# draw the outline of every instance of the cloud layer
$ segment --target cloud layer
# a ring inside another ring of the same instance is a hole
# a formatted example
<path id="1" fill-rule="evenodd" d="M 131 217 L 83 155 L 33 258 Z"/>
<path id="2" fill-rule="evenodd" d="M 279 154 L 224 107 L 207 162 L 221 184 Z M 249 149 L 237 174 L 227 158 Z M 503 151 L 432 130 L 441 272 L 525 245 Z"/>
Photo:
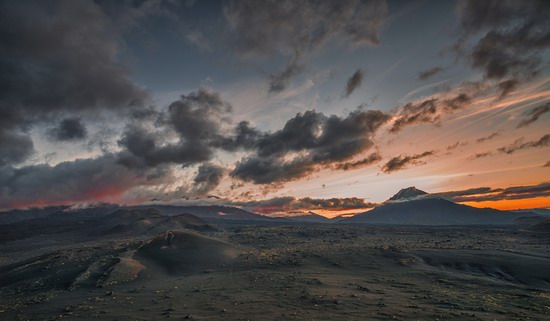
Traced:
<path id="1" fill-rule="evenodd" d="M 381 171 L 388 174 L 424 163 L 440 149 L 449 155 L 460 153 L 468 142 L 461 137 L 416 151 L 406 145 L 401 155 L 387 153 L 393 148 L 378 144 L 381 135 L 389 135 L 396 144 L 406 144 L 407 128 L 424 124 L 441 125 L 451 113 L 469 120 L 485 110 L 473 110 L 482 100 L 496 110 L 513 99 L 540 73 L 550 45 L 550 5 L 545 1 L 458 1 L 456 53 L 477 73 L 484 73 L 473 81 L 449 80 L 441 84 L 427 84 L 411 92 L 396 106 L 380 104 L 383 110 L 367 110 L 363 101 L 356 109 L 349 105 L 362 95 L 346 100 L 367 81 L 388 77 L 403 66 L 397 65 L 384 72 L 358 58 L 365 53 L 355 48 L 381 46 L 382 32 L 388 22 L 399 24 L 398 14 L 388 20 L 388 7 L 383 0 L 228 1 L 217 5 L 218 24 L 209 25 L 209 30 L 185 27 L 184 4 L 170 1 L 90 1 L 48 0 L 44 1 L 1 1 L 0 11 L 0 207 L 59 204 L 108 200 L 126 202 L 155 199 L 169 201 L 183 197 L 209 197 L 227 185 L 266 190 L 302 179 L 312 179 L 321 171 L 351 171 L 380 163 Z M 187 91 L 169 104 L 137 83 L 160 65 L 180 70 L 181 64 L 152 64 L 137 47 L 148 47 L 154 53 L 155 41 L 167 41 L 155 31 L 162 26 L 158 20 L 141 20 L 161 12 L 176 28 L 185 48 L 201 51 L 196 68 L 187 69 L 169 86 L 200 89 Z M 517 131 L 500 130 L 491 134 L 474 132 L 472 142 L 483 143 L 495 138 L 511 138 L 511 144 L 487 151 L 469 151 L 474 159 L 512 154 L 550 146 L 550 135 L 534 134 L 550 111 L 550 105 L 543 94 L 517 121 Z M 249 78 L 249 73 L 204 65 L 220 58 L 219 47 L 230 50 L 223 59 L 238 58 L 239 67 L 249 67 L 261 77 L 268 76 L 269 93 L 257 99 L 249 87 L 240 93 L 239 79 L 224 80 L 225 74 Z M 361 199 L 290 198 L 262 201 L 282 204 L 280 208 L 348 208 L 370 206 Z M 298 103 L 281 91 L 293 88 L 293 80 L 306 72 L 314 84 Z M 439 66 L 423 70 L 411 70 L 413 86 L 442 72 L 444 68 Z M 324 66 L 327 58 L 334 59 L 335 52 L 350 51 L 350 62 Z M 344 84 L 331 82 L 338 68 L 355 71 Z M 262 129 L 263 120 L 249 116 L 259 111 L 275 118 L 270 130 Z M 245 106 L 235 106 L 244 119 L 235 119 L 229 99 Z M 476 195 L 493 196 L 502 191 L 474 191 Z M 155 39 L 145 45 L 141 36 L 151 32 Z M 206 79 L 189 80 L 196 70 Z M 138 76 L 134 80 L 131 65 L 143 67 L 135 70 Z M 455 66 L 443 62 L 450 75 Z M 388 84 L 388 93 L 392 94 L 393 84 Z M 75 150 L 60 151 L 67 146 Z"/>
<path id="2" fill-rule="evenodd" d="M 300 1 L 282 0 L 270 0 L 261 2 L 250 0 L 244 1 L 230 1 L 225 8 L 225 16 L 233 38 L 233 44 L 239 54 L 246 57 L 252 56 L 259 57 L 272 56 L 277 53 L 288 59 L 287 65 L 283 70 L 270 76 L 270 92 L 278 92 L 284 90 L 292 77 L 297 75 L 304 70 L 301 60 L 327 43 L 331 41 L 350 46 L 378 45 L 387 14 L 387 6 L 384 0 L 348 0 L 344 1 L 332 0 L 319 2 L 311 0 Z"/>
<path id="3" fill-rule="evenodd" d="M 118 40 L 111 30 L 111 22 L 96 3 L 91 1 L 4 1 L 0 4 L 0 117 L 3 121 L 0 127 L 0 164 L 16 163 L 27 159 L 34 151 L 33 144 L 27 133 L 32 124 L 66 113 L 73 114 L 96 113 L 102 110 L 116 111 L 131 108 L 144 102 L 148 96 L 147 92 L 130 79 L 130 71 L 116 59 L 119 52 Z M 68 133 L 61 128 L 57 135 L 52 135 L 56 139 L 64 139 Z M 60 124 L 66 128 L 69 124 Z"/>
<path id="4" fill-rule="evenodd" d="M 515 186 L 507 188 L 494 188 L 486 187 L 476 188 L 458 191 L 453 191 L 434 194 L 440 196 L 449 198 L 456 202 L 478 202 L 489 201 L 510 200 L 530 198 L 541 197 L 550 197 L 550 182 L 546 182 L 535 185 L 521 186 Z"/>
<path id="5" fill-rule="evenodd" d="M 257 201 L 239 202 L 233 202 L 231 205 L 243 207 L 258 213 L 268 214 L 279 213 L 303 213 L 307 211 L 324 210 L 329 210 L 338 211 L 347 210 L 368 209 L 379 205 L 375 203 L 367 202 L 362 198 L 353 197 L 351 198 L 330 198 L 324 199 L 305 197 L 307 198 L 299 198 L 288 196 L 286 197 L 280 197 Z"/>
<path id="6" fill-rule="evenodd" d="M 468 39 L 475 39 L 473 46 L 467 55 L 473 67 L 484 69 L 485 77 L 496 79 L 511 78 L 527 79 L 532 77 L 538 73 L 542 59 L 541 53 L 550 47 L 550 27 L 547 23 L 550 19 L 550 4 L 543 0 L 515 1 L 485 1 L 468 0 L 457 2 L 457 10 L 463 35 L 460 41 L 464 41 Z"/>
<path id="7" fill-rule="evenodd" d="M 80 159 L 60 163 L 54 166 L 44 164 L 26 166 L 19 168 L 15 168 L 7 166 L 0 167 L 0 208 L 10 208 L 69 204 L 83 202 L 104 201 L 108 200 L 116 202 L 130 190 L 146 186 L 153 186 L 168 182 L 170 177 L 168 169 L 164 167 L 158 167 L 146 170 L 134 170 L 120 164 L 116 155 L 104 155 L 96 158 Z"/>

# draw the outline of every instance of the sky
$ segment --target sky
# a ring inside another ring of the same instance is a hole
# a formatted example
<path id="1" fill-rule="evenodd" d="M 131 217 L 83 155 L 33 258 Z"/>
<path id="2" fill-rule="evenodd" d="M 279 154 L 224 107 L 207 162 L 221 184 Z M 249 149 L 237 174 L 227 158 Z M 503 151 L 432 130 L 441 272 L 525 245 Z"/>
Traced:
<path id="1" fill-rule="evenodd" d="M 409 185 L 472 206 L 505 209 L 550 207 L 550 4 L 546 1 L 384 1 L 380 0 L 318 1 L 181 1 L 25 0 L 0 2 L 0 209 L 105 203 L 128 204 L 220 204 L 237 206 L 266 214 L 292 214 L 313 211 L 329 216 L 368 210 Z"/>

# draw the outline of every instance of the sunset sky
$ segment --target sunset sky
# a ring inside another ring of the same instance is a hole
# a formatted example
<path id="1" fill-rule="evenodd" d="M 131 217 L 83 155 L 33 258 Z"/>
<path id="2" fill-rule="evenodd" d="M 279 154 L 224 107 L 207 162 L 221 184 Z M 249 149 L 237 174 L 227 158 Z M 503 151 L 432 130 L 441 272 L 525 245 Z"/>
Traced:
<path id="1" fill-rule="evenodd" d="M 0 1 L 0 209 L 100 203 L 135 204 L 226 204 L 270 214 L 314 211 L 328 216 L 367 210 L 410 185 L 473 206 L 506 209 L 550 207 L 550 1 L 181 1 L 46 1 Z"/>

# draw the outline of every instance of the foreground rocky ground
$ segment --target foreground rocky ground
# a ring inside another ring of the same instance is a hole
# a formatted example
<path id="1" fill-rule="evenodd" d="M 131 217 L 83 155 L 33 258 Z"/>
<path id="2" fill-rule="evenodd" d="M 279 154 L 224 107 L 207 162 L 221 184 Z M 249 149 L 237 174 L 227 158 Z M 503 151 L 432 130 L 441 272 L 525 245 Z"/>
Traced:
<path id="1" fill-rule="evenodd" d="M 184 234 L 180 245 L 171 233 L 150 241 L 149 236 L 116 238 L 112 236 L 101 240 L 78 240 L 77 236 L 48 236 L 49 242 L 38 235 L 24 241 L 6 242 L 1 245 L 2 257 L 0 264 L 0 320 L 156 320 L 160 319 L 231 320 L 547 320 L 550 316 L 550 235 L 514 229 L 471 227 L 439 227 L 435 228 L 381 227 L 361 225 L 283 224 L 255 225 L 234 225 L 217 224 L 220 229 L 201 233 L 209 237 Z M 189 257 L 175 260 L 154 254 L 143 259 L 144 244 L 148 244 L 146 253 L 172 251 L 168 257 L 181 255 Z M 206 257 L 194 259 L 202 248 Z M 174 270 L 169 267 L 174 264 L 185 265 Z"/>

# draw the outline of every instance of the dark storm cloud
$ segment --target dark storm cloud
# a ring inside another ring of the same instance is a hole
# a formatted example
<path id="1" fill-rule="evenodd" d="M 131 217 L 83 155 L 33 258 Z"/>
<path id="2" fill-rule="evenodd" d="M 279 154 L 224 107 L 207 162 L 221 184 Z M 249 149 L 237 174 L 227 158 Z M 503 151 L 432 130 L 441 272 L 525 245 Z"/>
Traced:
<path id="1" fill-rule="evenodd" d="M 32 141 L 26 133 L 15 130 L 7 130 L 0 127 L 0 166 L 8 164 L 14 164 L 22 162 L 34 153 L 34 146 Z"/>
<path id="2" fill-rule="evenodd" d="M 219 144 L 220 135 L 220 127 L 227 115 L 231 110 L 231 105 L 223 101 L 218 93 L 201 89 L 186 95 L 182 95 L 180 99 L 171 103 L 166 114 L 160 115 L 160 120 L 155 125 L 160 128 L 172 130 L 178 138 L 176 142 L 165 143 L 164 133 L 157 132 L 146 129 L 139 125 L 132 125 L 127 128 L 118 143 L 127 152 L 121 156 L 121 162 L 129 166 L 155 166 L 169 163 L 187 166 L 197 163 L 210 160 L 214 154 L 213 145 Z"/>
<path id="3" fill-rule="evenodd" d="M 550 196 L 550 182 L 545 182 L 536 185 L 522 186 L 517 186 L 501 189 L 503 188 L 498 188 L 494 189 L 489 187 L 484 187 L 465 190 L 440 193 L 436 193 L 435 195 L 445 197 L 457 202 L 475 202 L 490 201 L 509 200 L 530 198 L 539 197 L 546 197 Z"/>
<path id="4" fill-rule="evenodd" d="M 233 130 L 233 134 L 225 136 L 221 135 L 213 142 L 213 146 L 220 148 L 224 150 L 233 152 L 240 149 L 247 150 L 253 149 L 261 138 L 265 135 L 260 131 L 252 126 L 249 121 L 241 121 Z"/>
<path id="5" fill-rule="evenodd" d="M 124 152 L 120 154 L 120 162 L 129 167 L 154 167 L 163 164 L 171 163 L 180 165 L 183 167 L 210 160 L 213 155 L 213 151 L 207 146 L 199 142 L 197 144 L 180 140 L 176 143 L 161 144 L 162 139 L 153 133 L 138 127 L 128 127 L 118 142 L 119 146 L 124 148 Z"/>
<path id="6" fill-rule="evenodd" d="M 139 186 L 156 185 L 161 183 L 168 176 L 165 168 L 161 167 L 145 170 L 133 170 L 119 164 L 117 155 L 108 154 L 97 158 L 80 159 L 60 163 L 54 166 L 44 164 L 27 166 L 16 168 L 9 166 L 0 166 L 0 208 L 10 208 L 53 205 L 58 204 L 68 204 L 87 201 L 97 201 L 108 198 L 116 198 Z"/>
<path id="7" fill-rule="evenodd" d="M 281 90 L 291 77 L 297 74 L 301 69 L 294 68 L 299 65 L 298 61 L 318 49 L 332 39 L 340 44 L 347 44 L 352 46 L 375 45 L 380 44 L 380 35 L 386 18 L 387 8 L 385 1 L 379 0 L 362 1 L 358 0 L 335 0 L 323 1 L 307 0 L 303 1 L 281 0 L 256 1 L 252 0 L 243 1 L 231 1 L 225 8 L 225 16 L 233 36 L 233 42 L 237 52 L 244 56 L 271 56 L 278 54 L 292 58 L 284 72 L 272 79 L 271 88 Z M 284 82 L 272 81 L 281 78 Z"/>
<path id="8" fill-rule="evenodd" d="M 130 81 L 128 69 L 116 61 L 116 57 L 118 53 L 116 36 L 109 31 L 109 22 L 98 6 L 93 1 L 61 1 L 5 1 L 1 2 L 0 37 L 2 44 L 0 66 L 0 88 L 3 106 L 9 105 L 15 109 L 42 113 L 50 111 L 65 110 L 75 111 L 99 108 L 120 108 L 145 97 L 146 93 Z"/>
<path id="9" fill-rule="evenodd" d="M 499 131 L 494 132 L 487 136 L 481 137 L 477 139 L 476 140 L 477 143 L 484 143 L 486 141 L 492 140 L 494 138 L 500 135 L 501 131 L 502 130 L 497 130 Z"/>
<path id="10" fill-rule="evenodd" d="M 246 181 L 251 181 L 257 184 L 265 184 L 290 181 L 299 179 L 309 175 L 317 170 L 317 166 L 308 158 L 303 158 L 301 157 L 291 161 L 286 161 L 279 158 L 263 158 L 255 156 L 251 156 L 236 163 L 235 168 L 231 173 L 231 176 Z"/>
<path id="11" fill-rule="evenodd" d="M 528 126 L 533 123 L 537 121 L 543 114 L 548 113 L 550 112 L 550 103 L 545 103 L 547 104 L 540 105 L 536 107 L 530 111 L 525 113 L 526 116 L 530 116 L 528 118 L 524 119 L 519 123 L 517 127 L 519 128 Z"/>
<path id="12" fill-rule="evenodd" d="M 288 181 L 307 176 L 322 166 L 328 166 L 333 163 L 347 160 L 373 146 L 372 136 L 376 130 L 388 120 L 391 116 L 379 111 L 368 111 L 356 110 L 344 118 L 333 115 L 329 116 L 313 111 L 298 114 L 287 122 L 282 129 L 272 133 L 265 133 L 256 142 L 253 155 L 246 157 L 236 164 L 231 176 L 244 180 L 263 184 L 267 183 Z"/>
<path id="13" fill-rule="evenodd" d="M 358 198 L 354 197 L 350 198 L 335 198 L 321 199 L 305 197 L 307 198 L 299 198 L 288 196 L 286 197 L 279 197 L 258 201 L 232 202 L 231 205 L 233 205 L 251 209 L 256 212 L 265 213 L 276 213 L 297 211 L 320 210 L 318 209 L 333 210 L 360 209 L 373 208 L 379 204 L 367 202 L 362 198 Z"/>
<path id="14" fill-rule="evenodd" d="M 420 160 L 433 155 L 437 152 L 434 150 L 431 151 L 427 151 L 420 154 L 408 155 L 402 155 L 392 158 L 382 167 L 382 171 L 387 174 L 404 169 L 411 165 L 423 164 L 426 163 Z"/>
<path id="15" fill-rule="evenodd" d="M 224 168 L 213 164 L 205 163 L 200 166 L 196 175 L 194 179 L 194 183 L 195 195 L 203 195 L 211 191 L 218 186 L 225 172 Z"/>
<path id="16" fill-rule="evenodd" d="M 418 77 L 418 79 L 423 81 L 428 79 L 438 74 L 444 70 L 442 67 L 437 66 L 432 68 L 419 72 Z"/>
<path id="17" fill-rule="evenodd" d="M 27 132 L 29 128 L 29 123 L 14 113 L 10 110 L 6 109 L 4 105 L 0 103 L 0 166 L 8 164 L 14 164 L 22 162 L 32 155 L 34 152 L 34 145 Z"/>
<path id="18" fill-rule="evenodd" d="M 170 104 L 168 108 L 169 121 L 182 138 L 190 142 L 196 143 L 214 138 L 219 130 L 220 123 L 223 119 L 232 109 L 230 104 L 222 100 L 220 94 L 216 92 L 203 89 L 199 89 L 197 92 L 193 92 L 187 95 L 182 95 L 180 99 Z"/>
<path id="19" fill-rule="evenodd" d="M 363 77 L 364 77 L 362 69 L 358 69 L 348 80 L 346 84 L 346 86 L 343 93 L 342 92 L 342 97 L 347 97 L 349 96 L 361 85 Z"/>
<path id="20" fill-rule="evenodd" d="M 546 147 L 550 146 L 550 134 L 546 134 L 537 140 L 525 142 L 524 143 L 523 138 L 518 139 L 511 145 L 498 148 L 498 151 L 502 153 L 511 154 L 519 150 L 534 148 Z"/>
<path id="21" fill-rule="evenodd" d="M 472 49 L 468 53 L 471 62 L 474 67 L 483 69 L 487 78 L 500 79 L 507 77 L 527 79 L 536 74 L 539 70 L 543 52 L 550 46 L 550 2 L 543 0 L 511 1 L 486 1 L 467 0 L 458 2 L 457 10 L 463 35 L 460 41 L 471 39 L 476 39 Z"/>
<path id="22" fill-rule="evenodd" d="M 56 127 L 50 129 L 49 133 L 52 138 L 59 141 L 64 141 L 79 140 L 84 139 L 87 135 L 87 131 L 84 125 L 79 118 L 66 118 L 61 121 Z"/>
<path id="23" fill-rule="evenodd" d="M 383 124 L 389 119 L 388 115 L 380 111 L 368 110 L 369 111 L 358 110 L 351 112 L 347 117 L 341 117 L 334 115 L 328 116 L 311 110 L 304 113 L 300 113 L 286 122 L 282 129 L 271 134 L 264 136 L 258 143 L 258 155 L 262 157 L 268 157 L 281 155 L 291 152 L 312 151 L 312 161 L 339 160 L 346 159 L 360 151 L 372 146 L 371 135 Z"/>
<path id="24" fill-rule="evenodd" d="M 378 153 L 377 152 L 370 154 L 368 157 L 361 159 L 357 161 L 348 162 L 336 164 L 334 167 L 337 169 L 342 170 L 348 170 L 360 168 L 372 165 L 372 164 L 376 163 L 382 159 L 382 156 Z"/>
<path id="25" fill-rule="evenodd" d="M 0 9 L 0 118 L 13 120 L 11 127 L 3 127 L 0 131 L 0 141 L 9 142 L 0 146 L 0 161 L 4 163 L 21 161 L 33 153 L 32 143 L 25 130 L 36 121 L 45 121 L 67 111 L 81 113 L 100 110 L 117 110 L 130 107 L 146 99 L 147 95 L 145 91 L 130 80 L 129 70 L 117 61 L 118 50 L 117 35 L 110 31 L 110 21 L 93 1 L 53 1 L 1 1 Z M 12 152 L 16 155 L 12 157 L 3 156 Z M 20 145 L 13 151 L 15 144 Z"/>

